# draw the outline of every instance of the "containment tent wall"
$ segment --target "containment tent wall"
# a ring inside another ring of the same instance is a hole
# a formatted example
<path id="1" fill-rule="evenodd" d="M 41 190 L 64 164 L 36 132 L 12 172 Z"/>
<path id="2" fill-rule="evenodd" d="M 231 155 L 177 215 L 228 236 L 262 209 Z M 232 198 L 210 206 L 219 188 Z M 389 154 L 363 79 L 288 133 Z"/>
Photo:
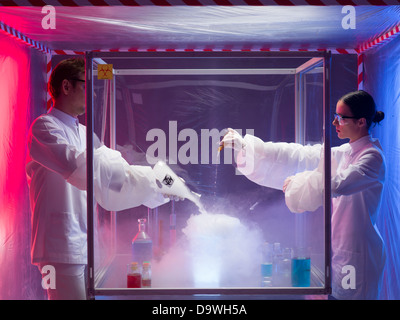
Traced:
<path id="1" fill-rule="evenodd" d="M 399 288 L 399 281 L 400 251 L 398 246 L 399 242 L 400 218 L 399 198 L 400 194 L 399 184 L 400 179 L 399 174 L 400 140 L 399 132 L 400 100 L 399 84 L 400 64 L 399 58 L 400 52 L 400 39 L 397 38 L 386 44 L 376 47 L 366 53 L 365 57 L 365 90 L 369 92 L 375 97 L 378 110 L 385 111 L 385 118 L 380 125 L 376 126 L 373 130 L 373 135 L 379 138 L 383 148 L 386 160 L 386 181 L 381 210 L 377 222 L 381 235 L 385 242 L 386 247 L 387 261 L 384 276 L 384 282 L 381 295 L 381 299 L 399 299 L 400 295 Z"/>
<path id="2" fill-rule="evenodd" d="M 0 107 L 2 114 L 0 121 L 0 181 L 0 299 L 44 299 L 40 276 L 37 267 L 31 265 L 30 250 L 31 235 L 30 220 L 30 208 L 27 181 L 25 171 L 25 161 L 28 129 L 33 119 L 46 111 L 46 56 L 34 49 L 27 46 L 4 34 L 0 34 L 0 71 L 1 75 L 0 84 Z"/>

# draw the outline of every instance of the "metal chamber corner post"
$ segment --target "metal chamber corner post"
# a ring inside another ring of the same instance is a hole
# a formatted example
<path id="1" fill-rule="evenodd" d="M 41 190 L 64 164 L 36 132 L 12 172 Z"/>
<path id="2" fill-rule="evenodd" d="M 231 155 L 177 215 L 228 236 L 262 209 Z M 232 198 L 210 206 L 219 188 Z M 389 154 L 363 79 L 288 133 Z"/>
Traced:
<path id="1" fill-rule="evenodd" d="M 331 292 L 332 269 L 331 266 L 331 138 L 330 121 L 331 117 L 330 102 L 330 96 L 331 90 L 330 86 L 331 64 L 331 51 L 325 52 L 324 65 L 324 114 L 323 112 L 324 120 L 324 170 L 325 174 L 324 185 L 324 204 L 325 240 L 325 287 L 328 294 L 332 293 Z"/>
<path id="2" fill-rule="evenodd" d="M 306 140 L 305 133 L 307 109 L 305 75 L 306 73 L 322 63 L 323 67 L 323 127 L 324 157 L 324 199 L 323 203 L 324 213 L 325 261 L 324 280 L 325 287 L 324 289 L 325 293 L 331 293 L 331 182 L 331 139 L 330 120 L 331 116 L 330 107 L 330 82 L 331 52 L 324 52 L 323 59 L 314 58 L 305 63 L 296 70 L 295 79 L 295 143 L 305 144 Z M 304 244 L 305 223 L 304 218 L 300 215 L 296 215 L 295 228 L 295 233 L 296 243 L 302 245 Z"/>
<path id="3" fill-rule="evenodd" d="M 87 270 L 88 274 L 87 291 L 87 295 L 88 299 L 94 299 L 94 222 L 94 199 L 93 176 L 93 95 L 93 52 L 85 52 L 85 58 L 86 96 L 86 143 L 87 165 L 87 253 L 88 259 Z"/>

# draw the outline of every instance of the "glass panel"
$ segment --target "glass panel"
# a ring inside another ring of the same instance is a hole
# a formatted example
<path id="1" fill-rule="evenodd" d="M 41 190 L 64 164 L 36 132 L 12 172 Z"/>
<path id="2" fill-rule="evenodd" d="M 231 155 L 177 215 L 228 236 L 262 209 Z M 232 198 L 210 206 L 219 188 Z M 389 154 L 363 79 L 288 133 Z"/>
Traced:
<path id="1" fill-rule="evenodd" d="M 173 201 L 153 209 L 141 206 L 111 213 L 97 205 L 95 224 L 95 288 L 106 294 L 112 294 L 128 287 L 127 266 L 136 259 L 132 257 L 132 241 L 139 231 L 138 219 L 146 219 L 145 232 L 152 240 L 151 277 L 151 289 L 196 289 L 209 288 L 217 290 L 222 288 L 260 290 L 268 294 L 279 288 L 291 289 L 300 287 L 307 289 L 324 287 L 324 229 L 323 208 L 304 213 L 301 238 L 305 239 L 307 256 L 298 255 L 298 228 L 295 214 L 288 209 L 282 189 L 263 186 L 252 181 L 238 171 L 231 149 L 226 148 L 218 154 L 219 141 L 225 133 L 224 128 L 232 127 L 243 135 L 251 134 L 265 141 L 295 143 L 299 115 L 296 108 L 296 69 L 308 62 L 310 57 L 256 57 L 205 57 L 177 58 L 112 57 L 102 56 L 103 63 L 112 64 L 114 69 L 114 81 L 98 79 L 98 66 L 94 63 L 94 135 L 109 148 L 118 150 L 130 165 L 153 166 L 160 158 L 179 176 L 192 191 L 200 195 L 205 212 L 189 200 Z M 320 67 L 302 72 L 305 117 L 301 117 L 305 134 L 305 144 L 321 143 L 323 135 L 323 78 Z M 270 259 L 265 256 L 266 241 L 281 250 Z M 311 256 L 311 274 L 308 268 Z"/>
<path id="2" fill-rule="evenodd" d="M 323 144 L 324 139 L 323 134 L 323 123 L 324 105 L 323 60 L 321 59 L 307 68 L 307 69 L 299 73 L 301 96 L 301 120 L 303 123 L 303 135 L 301 143 L 308 145 Z M 296 248 L 307 248 L 311 264 L 312 278 L 315 286 L 324 286 L 325 242 L 320 240 L 324 238 L 324 211 L 324 207 L 320 207 L 313 212 L 306 212 L 301 214 L 297 214 L 295 218 L 296 230 Z"/>
<path id="3" fill-rule="evenodd" d="M 93 79 L 93 85 L 94 91 L 93 114 L 94 142 L 95 148 L 98 148 L 99 144 L 107 146 L 108 148 L 115 149 L 115 121 L 112 115 L 115 114 L 115 107 L 114 80 L 98 79 L 96 72 L 98 68 L 94 68 L 96 76 Z M 116 245 L 115 212 L 106 210 L 101 206 L 97 204 L 95 207 L 94 218 L 94 245 L 95 283 L 97 286 L 107 272 L 110 265 L 115 257 L 116 251 Z M 93 175 L 96 177 L 96 173 Z"/>

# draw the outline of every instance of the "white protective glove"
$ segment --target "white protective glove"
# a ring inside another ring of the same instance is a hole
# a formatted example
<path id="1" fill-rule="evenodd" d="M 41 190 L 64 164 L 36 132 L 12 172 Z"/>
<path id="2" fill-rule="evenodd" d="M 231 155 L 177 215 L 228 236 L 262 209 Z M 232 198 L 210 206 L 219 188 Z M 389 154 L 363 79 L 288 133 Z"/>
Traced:
<path id="1" fill-rule="evenodd" d="M 172 201 L 182 201 L 185 199 L 180 197 L 179 196 L 167 194 L 163 194 L 163 197 L 171 200 Z"/>
<path id="2" fill-rule="evenodd" d="M 243 138 L 238 132 L 231 128 L 227 128 L 228 132 L 225 134 L 220 143 L 219 151 L 221 151 L 224 147 L 227 148 L 231 148 L 236 151 L 239 152 L 245 147 L 245 143 Z"/>
<path id="3" fill-rule="evenodd" d="M 164 198 L 170 199 L 172 201 L 183 201 L 186 199 L 184 198 L 176 195 L 165 193 L 162 194 Z M 179 179 L 185 184 L 186 184 L 185 180 L 182 178 L 178 176 Z"/>

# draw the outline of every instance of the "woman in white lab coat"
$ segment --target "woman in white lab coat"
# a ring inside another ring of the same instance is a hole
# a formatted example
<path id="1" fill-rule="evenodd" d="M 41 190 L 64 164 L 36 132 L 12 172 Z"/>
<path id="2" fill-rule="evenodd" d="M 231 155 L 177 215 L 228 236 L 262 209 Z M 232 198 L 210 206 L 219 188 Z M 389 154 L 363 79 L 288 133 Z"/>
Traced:
<path id="1" fill-rule="evenodd" d="M 385 260 L 384 244 L 375 224 L 379 211 L 385 175 L 385 164 L 382 148 L 377 140 L 372 138 L 369 132 L 372 123 L 379 123 L 384 117 L 383 112 L 377 112 L 373 98 L 366 91 L 356 91 L 343 96 L 337 103 L 333 124 L 340 139 L 350 139 L 349 143 L 332 148 L 332 171 L 331 176 L 332 208 L 332 296 L 337 299 L 378 299 Z M 230 129 L 221 142 L 226 147 L 232 147 L 238 152 L 237 161 L 238 169 L 250 179 L 258 184 L 278 189 L 283 188 L 286 203 L 291 211 L 298 213 L 315 210 L 322 205 L 323 193 L 323 161 L 321 157 L 322 145 L 306 146 L 293 143 L 280 143 L 264 142 L 253 136 L 247 135 L 243 138 L 234 130 Z"/>

